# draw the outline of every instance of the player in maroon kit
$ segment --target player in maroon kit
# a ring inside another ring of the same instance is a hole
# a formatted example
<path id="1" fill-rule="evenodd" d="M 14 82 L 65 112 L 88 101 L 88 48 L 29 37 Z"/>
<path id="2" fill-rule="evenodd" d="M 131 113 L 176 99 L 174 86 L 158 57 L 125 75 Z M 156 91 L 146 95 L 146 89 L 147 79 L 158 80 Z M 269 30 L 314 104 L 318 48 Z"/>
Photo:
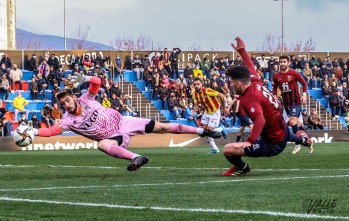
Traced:
<path id="1" fill-rule="evenodd" d="M 232 45 L 235 50 L 239 52 L 246 66 L 238 66 L 227 69 L 226 73 L 231 79 L 231 84 L 235 93 L 240 96 L 240 105 L 239 110 L 242 115 L 247 115 L 253 121 L 254 125 L 253 129 L 247 141 L 227 144 L 224 149 L 224 154 L 227 160 L 234 165 L 222 174 L 224 176 L 236 176 L 248 173 L 251 170 L 248 164 L 241 160 L 241 156 L 256 157 L 268 157 L 280 154 L 284 149 L 288 141 L 290 141 L 307 146 L 312 145 L 312 141 L 304 132 L 296 135 L 290 132 L 283 118 L 282 113 L 283 108 L 281 104 L 262 84 L 255 69 L 252 61 L 246 53 L 244 43 L 241 39 L 236 37 L 237 45 Z"/>
<path id="2" fill-rule="evenodd" d="M 302 109 L 301 105 L 306 104 L 306 100 L 307 84 L 303 77 L 296 71 L 289 68 L 290 61 L 288 56 L 279 56 L 280 67 L 281 71 L 274 75 L 273 83 L 273 95 L 277 97 L 277 89 L 279 88 L 283 102 L 284 107 L 286 112 L 289 117 L 289 124 L 292 128 L 293 133 L 296 134 L 300 128 L 303 132 L 305 130 L 303 126 L 299 128 L 298 124 L 300 124 L 299 119 Z M 292 153 L 295 154 L 299 152 L 302 146 L 296 144 L 296 145 Z M 303 93 L 301 98 L 298 88 L 298 82 L 302 84 Z M 313 148 L 311 145 L 309 148 L 311 153 L 313 152 Z"/>

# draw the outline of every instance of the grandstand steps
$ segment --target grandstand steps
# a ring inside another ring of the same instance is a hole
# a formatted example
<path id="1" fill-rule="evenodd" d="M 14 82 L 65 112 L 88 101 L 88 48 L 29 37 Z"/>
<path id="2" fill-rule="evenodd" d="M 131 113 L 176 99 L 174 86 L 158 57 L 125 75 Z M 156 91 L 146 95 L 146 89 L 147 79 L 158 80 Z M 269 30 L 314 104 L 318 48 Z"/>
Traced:
<path id="1" fill-rule="evenodd" d="M 333 120 L 332 119 L 330 110 L 324 107 L 325 104 L 317 99 L 311 96 L 310 99 L 310 105 L 307 111 L 309 116 L 312 109 L 316 109 L 318 114 L 319 114 L 324 127 L 327 129 L 343 129 L 344 123 L 344 118 L 340 118 Z"/>
<path id="2" fill-rule="evenodd" d="M 137 110 L 140 114 L 140 117 L 147 118 L 155 120 L 162 122 L 168 122 L 168 121 L 158 108 L 156 108 L 153 102 L 148 99 L 145 95 L 134 83 L 135 82 L 125 82 L 124 85 L 124 91 L 126 92 L 132 97 L 131 102 L 131 106 L 133 110 Z"/>

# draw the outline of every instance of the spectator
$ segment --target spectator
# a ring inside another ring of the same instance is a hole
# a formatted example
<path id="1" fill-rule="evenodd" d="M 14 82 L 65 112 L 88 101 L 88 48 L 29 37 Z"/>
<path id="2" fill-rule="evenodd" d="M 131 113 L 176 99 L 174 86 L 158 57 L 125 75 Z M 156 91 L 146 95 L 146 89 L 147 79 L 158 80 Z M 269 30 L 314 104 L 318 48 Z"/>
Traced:
<path id="1" fill-rule="evenodd" d="M 187 80 L 188 79 L 184 78 L 184 74 L 183 73 L 179 73 L 179 76 L 176 80 L 176 81 L 178 85 L 182 84 L 186 86 L 187 86 Z"/>
<path id="2" fill-rule="evenodd" d="M 345 82 L 349 81 L 348 80 L 348 77 L 349 73 L 348 66 L 345 64 L 342 70 L 343 70 L 343 77 Z"/>
<path id="3" fill-rule="evenodd" d="M 211 80 L 214 76 L 219 77 L 220 76 L 220 72 L 218 67 L 217 67 L 215 64 L 211 70 L 211 74 L 210 72 L 211 76 Z"/>
<path id="4" fill-rule="evenodd" d="M 186 109 L 188 106 L 188 99 L 186 95 L 187 94 L 182 93 L 181 95 L 180 93 L 180 96 L 178 100 L 178 107 L 182 109 L 182 112 L 186 111 Z"/>
<path id="5" fill-rule="evenodd" d="M 349 99 L 349 87 L 347 86 L 347 82 L 343 82 L 342 84 L 342 88 L 343 98 L 345 99 Z"/>
<path id="6" fill-rule="evenodd" d="M 308 64 L 307 57 L 303 57 L 302 60 L 298 63 L 298 67 L 302 72 L 305 68 L 307 62 Z"/>
<path id="7" fill-rule="evenodd" d="M 119 54 L 117 54 L 115 60 L 115 64 L 114 69 L 115 67 L 115 73 L 117 77 L 119 75 L 121 79 L 124 79 L 123 72 L 124 67 L 123 64 L 122 60 Z"/>
<path id="8" fill-rule="evenodd" d="M 80 65 L 76 64 L 75 65 L 72 71 L 71 75 L 74 76 L 75 76 L 82 71 L 79 66 Z M 63 76 L 59 76 L 62 77 L 64 78 L 64 73 L 63 72 Z M 63 79 L 62 81 L 64 81 Z"/>
<path id="9" fill-rule="evenodd" d="M 39 66 L 39 70 L 38 74 L 41 74 L 43 78 L 46 78 L 49 74 L 50 69 L 46 59 L 45 60 L 45 57 Z"/>
<path id="10" fill-rule="evenodd" d="M 29 113 L 30 111 L 26 109 L 25 110 L 25 106 L 29 104 L 27 100 L 24 98 L 22 96 L 20 91 L 18 91 L 16 96 L 13 101 L 14 111 L 14 120 L 17 121 L 18 119 L 18 113 L 23 113 L 23 111 L 26 115 L 26 119 L 28 119 Z"/>
<path id="11" fill-rule="evenodd" d="M 68 74 L 67 77 L 64 82 L 64 88 L 66 89 L 70 89 L 72 90 L 74 86 L 74 82 L 75 83 L 72 78 L 71 74 Z"/>
<path id="12" fill-rule="evenodd" d="M 104 67 L 107 71 L 111 71 L 112 66 L 112 62 L 110 56 L 110 54 L 107 54 L 105 59 L 103 59 L 104 64 L 105 65 L 100 67 Z"/>
<path id="13" fill-rule="evenodd" d="M 53 107 L 48 104 L 47 102 L 41 111 L 42 122 L 46 124 L 47 128 L 51 126 L 55 125 L 55 121 L 52 117 L 52 115 Z"/>
<path id="14" fill-rule="evenodd" d="M 89 70 L 93 65 L 92 66 L 92 61 L 89 56 L 90 55 L 85 55 L 83 60 L 82 61 L 83 66 L 85 70 Z"/>
<path id="15" fill-rule="evenodd" d="M 38 71 L 37 63 L 36 58 L 36 54 L 33 54 L 29 61 L 29 70 L 34 72 L 37 73 Z"/>
<path id="16" fill-rule="evenodd" d="M 110 95 L 109 90 L 111 89 L 112 83 L 111 79 L 109 77 L 108 79 L 108 74 L 106 73 L 104 73 L 103 76 L 101 83 L 101 86 L 105 91 L 109 99 Z"/>
<path id="17" fill-rule="evenodd" d="M 310 90 L 311 89 L 312 89 L 311 79 L 313 78 L 312 69 L 310 68 L 309 63 L 305 63 L 305 68 L 304 66 L 303 72 L 304 78 Z"/>
<path id="18" fill-rule="evenodd" d="M 162 76 L 167 75 L 168 78 L 169 74 L 167 71 L 161 63 L 159 63 L 158 68 L 160 76 L 160 77 L 164 77 Z"/>
<path id="19" fill-rule="evenodd" d="M 256 60 L 256 56 L 254 52 L 251 54 L 251 59 L 255 67 L 256 65 L 257 69 L 260 69 L 260 65 L 257 59 Z"/>
<path id="20" fill-rule="evenodd" d="M 206 75 L 206 76 L 209 80 L 211 77 L 210 70 L 211 64 L 209 60 L 208 60 L 206 56 L 202 59 L 204 60 L 200 63 L 200 67 L 201 69 L 203 74 Z"/>
<path id="21" fill-rule="evenodd" d="M 178 108 L 178 104 L 177 97 L 176 98 L 175 93 L 171 92 L 173 93 L 170 93 L 170 95 L 168 99 L 168 110 L 173 114 L 175 121 L 178 118 L 180 118 L 182 114 L 182 109 Z"/>
<path id="22" fill-rule="evenodd" d="M 131 97 L 125 93 L 122 93 L 120 101 L 122 107 L 121 112 L 124 115 L 128 116 L 133 112 L 131 108 Z"/>
<path id="23" fill-rule="evenodd" d="M 194 125 L 197 125 L 197 119 L 196 121 L 195 116 L 196 112 L 194 108 L 193 102 L 189 102 L 188 106 L 185 110 L 185 117 L 184 115 L 185 119 L 187 119 L 188 121 L 192 121 L 196 124 Z"/>
<path id="24" fill-rule="evenodd" d="M 157 99 L 158 97 L 158 92 L 160 85 L 160 83 L 161 79 L 158 71 L 157 68 L 154 68 L 154 74 L 152 78 L 152 84 L 153 88 L 152 93 L 152 98 L 156 97 Z"/>
<path id="25" fill-rule="evenodd" d="M 58 84 L 59 87 L 62 84 L 60 83 L 65 81 L 65 71 L 63 69 L 63 65 L 60 65 L 58 69 L 55 73 L 55 78 Z M 74 72 L 75 71 L 71 72 L 74 73 Z"/>
<path id="26" fill-rule="evenodd" d="M 71 60 L 71 64 L 69 68 L 72 69 L 75 67 L 76 64 L 78 67 L 82 67 L 83 65 L 82 60 L 82 56 L 81 58 L 80 54 L 76 54 L 78 55 L 73 55 Z"/>
<path id="27" fill-rule="evenodd" d="M 205 75 L 204 74 L 202 81 L 203 87 L 207 88 L 208 87 L 209 87 L 211 83 L 210 84 L 210 79 Z"/>
<path id="28" fill-rule="evenodd" d="M 171 79 L 174 79 L 174 77 L 173 73 L 171 69 L 170 62 L 171 64 L 170 58 L 170 54 L 167 48 L 164 48 L 163 59 L 162 58 L 163 64 L 163 65 L 166 71 L 169 75 Z"/>
<path id="29" fill-rule="evenodd" d="M 332 116 L 332 120 L 334 120 L 339 117 L 340 101 L 339 93 L 337 89 L 334 89 L 333 93 L 329 96 L 329 101 L 331 109 Z"/>
<path id="30" fill-rule="evenodd" d="M 317 65 L 314 65 L 313 70 L 312 69 L 313 75 L 312 84 L 313 88 L 319 89 L 318 88 L 320 87 L 322 78 L 323 78 L 322 74 L 319 69 Z"/>
<path id="31" fill-rule="evenodd" d="M 9 85 L 12 84 L 12 78 L 10 76 L 10 69 L 6 68 L 6 65 L 3 63 L 2 62 L 0 70 L 0 74 L 2 77 L 5 73 L 5 76 L 9 83 Z"/>
<path id="32" fill-rule="evenodd" d="M 166 109 L 165 108 L 165 104 L 169 96 L 169 92 L 168 87 L 167 87 L 165 82 L 161 82 L 161 85 L 158 90 L 158 98 L 161 100 L 162 104 L 162 110 Z"/>
<path id="33" fill-rule="evenodd" d="M 57 81 L 56 79 L 56 71 L 57 71 L 60 69 L 58 69 L 55 71 L 53 67 L 51 65 L 50 67 L 50 71 L 48 75 L 46 77 L 46 82 L 50 84 L 51 85 L 52 85 Z"/>
<path id="34" fill-rule="evenodd" d="M 27 114 L 23 113 L 22 112 L 21 117 L 18 122 L 18 125 L 23 125 L 27 126 L 28 124 L 28 118 L 27 120 L 26 115 Z"/>
<path id="35" fill-rule="evenodd" d="M 5 118 L 2 118 L 1 120 L 1 124 L 0 126 L 4 132 L 3 131 L 3 136 L 6 137 L 11 137 L 12 126 L 12 122 L 9 120 Z"/>
<path id="36" fill-rule="evenodd" d="M 121 108 L 120 98 L 116 96 L 118 95 L 114 93 L 111 93 L 111 98 L 110 100 L 111 104 L 111 108 L 116 110 L 120 112 Z"/>
<path id="37" fill-rule="evenodd" d="M 99 67 L 104 69 L 104 63 L 103 58 L 102 58 L 100 53 L 98 54 L 97 55 L 97 56 L 94 60 L 95 66 L 98 65 Z"/>
<path id="38" fill-rule="evenodd" d="M 259 62 L 259 65 L 263 75 L 261 75 L 265 78 L 269 79 L 269 72 L 267 75 L 268 69 L 268 63 L 267 59 L 266 59 L 264 54 L 262 54 L 262 55 L 258 62 Z"/>
<path id="39" fill-rule="evenodd" d="M 243 66 L 244 65 L 240 55 L 237 55 L 236 59 L 234 61 L 234 66 Z"/>
<path id="40" fill-rule="evenodd" d="M 318 59 L 316 59 L 315 55 L 312 55 L 312 57 L 309 61 L 309 66 L 312 70 L 314 67 L 315 66 L 319 67 L 321 63 L 320 62 Z"/>
<path id="41" fill-rule="evenodd" d="M 159 68 L 159 65 L 162 59 L 160 52 L 154 52 L 154 55 L 151 59 L 152 67 L 155 68 Z"/>
<path id="42" fill-rule="evenodd" d="M 272 86 L 273 88 L 272 83 L 271 81 L 270 81 L 265 78 L 262 79 L 263 86 L 269 90 L 271 93 L 272 91 Z"/>
<path id="43" fill-rule="evenodd" d="M 13 85 L 12 89 L 15 90 L 15 84 L 19 84 L 20 85 L 20 89 L 21 91 L 23 87 L 22 84 L 22 80 L 21 80 L 23 76 L 23 74 L 21 70 L 17 68 L 17 64 L 13 64 L 12 69 L 10 71 L 10 76 L 12 80 Z"/>
<path id="44" fill-rule="evenodd" d="M 345 99 L 347 100 L 344 100 L 343 108 L 343 112 L 342 116 L 345 115 L 343 116 L 347 116 L 349 112 L 349 99 Z"/>
<path id="45" fill-rule="evenodd" d="M 141 59 L 140 59 L 138 54 L 136 53 L 132 62 L 133 70 L 136 74 L 138 82 L 139 80 L 140 82 L 143 78 L 143 73 L 144 69 L 142 67 L 142 63 Z"/>
<path id="46" fill-rule="evenodd" d="M 55 83 L 51 92 L 52 96 L 52 102 L 53 104 L 58 102 L 57 97 L 56 99 L 56 94 L 61 91 L 60 86 L 59 88 L 58 83 Z"/>
<path id="47" fill-rule="evenodd" d="M 36 81 L 38 85 L 38 92 L 39 94 L 43 94 L 43 95 L 44 100 L 48 99 L 47 98 L 45 94 L 46 90 L 48 87 L 48 83 L 46 79 L 42 77 L 42 75 L 41 74 L 37 74 L 37 81 Z"/>
<path id="48" fill-rule="evenodd" d="M 179 76 L 178 71 L 178 63 L 179 59 L 178 56 L 181 52 L 182 51 L 178 48 L 173 48 L 173 49 L 170 55 L 171 67 L 171 69 L 173 73 L 173 78 L 177 77 Z"/>
<path id="49" fill-rule="evenodd" d="M 343 81 L 344 83 L 344 77 L 342 68 L 338 65 L 335 69 L 336 74 L 335 75 L 339 82 L 340 85 Z"/>
<path id="50" fill-rule="evenodd" d="M 332 68 L 332 63 L 330 57 L 331 56 L 326 56 L 328 57 L 324 60 L 324 64 L 326 68 L 326 69 L 331 70 Z"/>
<path id="51" fill-rule="evenodd" d="M 7 100 L 10 92 L 11 92 L 10 89 L 10 85 L 8 80 L 6 76 L 6 74 L 2 74 L 2 76 L 0 80 L 0 92 L 5 92 L 5 99 L 3 100 Z"/>
<path id="52" fill-rule="evenodd" d="M 193 71 L 193 74 L 194 78 L 198 78 L 197 77 L 201 79 L 203 78 L 203 74 L 202 70 L 201 70 L 199 65 L 197 65 Z"/>
<path id="53" fill-rule="evenodd" d="M 335 58 L 332 63 L 332 67 L 333 69 L 337 69 L 338 65 L 339 67 L 340 65 L 337 58 Z"/>
<path id="54" fill-rule="evenodd" d="M 109 91 L 109 94 L 116 94 L 116 96 L 120 98 L 122 93 L 122 92 L 119 87 L 119 83 L 117 82 L 113 82 L 112 86 Z"/>
<path id="55" fill-rule="evenodd" d="M 329 97 L 331 96 L 332 92 L 332 86 L 331 88 L 328 81 L 325 81 L 325 85 L 322 88 L 323 97 L 326 101 L 326 106 L 324 107 L 328 108 L 329 104 Z"/>
<path id="56" fill-rule="evenodd" d="M 142 66 L 145 71 L 149 66 L 151 70 L 151 63 L 149 59 L 149 56 L 146 54 L 145 54 L 143 59 L 142 62 Z"/>
<path id="57" fill-rule="evenodd" d="M 106 92 L 104 92 L 102 96 L 102 101 L 101 102 L 102 106 L 104 106 L 106 108 L 111 108 L 111 103 L 109 99 L 108 100 L 108 96 Z"/>
<path id="58" fill-rule="evenodd" d="M 295 55 L 291 55 L 290 58 L 291 56 L 290 60 L 290 64 L 289 67 L 295 70 L 297 68 L 298 64 L 298 63 L 297 59 Z"/>
<path id="59" fill-rule="evenodd" d="M 7 111 L 5 107 L 4 109 L 2 106 L 2 101 L 0 98 L 0 119 L 4 117 Z"/>
<path id="60" fill-rule="evenodd" d="M 50 67 L 53 67 L 53 71 L 56 71 L 59 67 L 60 63 L 59 65 L 59 61 L 58 58 L 54 55 L 56 54 L 51 54 L 51 55 L 47 62 Z"/>
<path id="61" fill-rule="evenodd" d="M 1 64 L 5 64 L 5 67 L 9 70 L 11 67 L 12 69 L 12 63 L 10 58 L 9 58 L 7 53 L 5 52 L 0 62 Z"/>
<path id="62" fill-rule="evenodd" d="M 306 109 L 303 109 L 302 113 L 302 117 L 301 115 L 302 119 L 303 125 L 306 130 L 310 130 L 311 128 L 311 126 L 309 124 L 309 117 Z"/>
<path id="63" fill-rule="evenodd" d="M 190 64 L 187 64 L 186 69 L 185 67 L 183 74 L 185 79 L 186 78 L 187 79 L 191 73 L 192 75 L 193 73 L 193 71 Z"/>
<path id="64" fill-rule="evenodd" d="M 320 118 L 317 113 L 315 109 L 312 109 L 312 111 L 309 117 L 309 125 L 310 125 L 315 129 L 313 130 L 317 130 L 319 128 L 321 130 L 325 129 L 324 128 Z"/>
<path id="65" fill-rule="evenodd" d="M 34 100 L 38 100 L 38 96 L 39 92 L 38 89 L 38 85 L 36 81 L 36 78 L 34 77 L 32 77 L 32 81 L 31 81 L 29 86 L 32 99 Z"/>
<path id="66" fill-rule="evenodd" d="M 35 113 L 31 116 L 33 117 L 31 119 L 28 123 L 28 125 L 30 125 L 34 128 L 38 129 L 41 128 L 40 122 L 39 122 Z"/>
<path id="67" fill-rule="evenodd" d="M 55 122 L 54 124 L 57 124 L 63 116 L 62 110 L 59 108 L 58 103 L 53 103 L 53 109 L 51 113 L 51 117 L 53 118 Z"/>

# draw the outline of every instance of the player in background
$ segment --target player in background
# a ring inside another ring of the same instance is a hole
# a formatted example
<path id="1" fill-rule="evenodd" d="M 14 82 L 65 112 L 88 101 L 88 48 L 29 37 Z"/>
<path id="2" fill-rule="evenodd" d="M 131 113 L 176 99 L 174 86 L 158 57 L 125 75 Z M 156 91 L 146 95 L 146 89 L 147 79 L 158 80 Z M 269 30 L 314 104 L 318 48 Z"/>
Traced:
<path id="1" fill-rule="evenodd" d="M 298 131 L 297 135 L 291 133 L 282 116 L 282 105 L 262 84 L 253 66 L 253 62 L 247 54 L 245 50 L 245 46 L 243 41 L 236 37 L 237 45 L 232 44 L 233 48 L 240 54 L 246 66 L 240 66 L 228 68 L 226 73 L 231 79 L 231 85 L 234 90 L 234 93 L 240 95 L 240 105 L 239 109 L 242 115 L 246 115 L 251 119 L 254 124 L 253 129 L 246 142 L 238 142 L 225 145 L 224 154 L 227 159 L 233 166 L 221 174 L 224 176 L 238 176 L 250 172 L 250 166 L 241 159 L 242 156 L 255 157 L 269 157 L 278 155 L 283 151 L 289 141 L 308 146 L 313 145 L 311 140 L 304 131 Z"/>
<path id="2" fill-rule="evenodd" d="M 250 131 L 251 132 L 253 128 L 253 123 L 250 118 L 246 115 L 242 116 L 240 112 L 240 110 L 237 114 L 238 119 L 239 118 L 241 126 L 240 125 L 239 131 L 236 138 L 236 142 L 240 142 L 241 139 L 244 134 L 244 129 L 245 131 L 246 127 L 249 127 Z M 239 95 L 235 95 L 237 99 L 237 109 L 239 109 L 240 102 L 239 97 Z"/>
<path id="3" fill-rule="evenodd" d="M 219 138 L 221 133 L 206 130 L 202 128 L 196 128 L 185 125 L 170 123 L 155 122 L 154 120 L 127 116 L 123 116 L 117 111 L 113 109 L 103 107 L 95 98 L 101 85 L 101 80 L 97 77 L 91 77 L 89 90 L 78 99 L 71 90 L 67 89 L 63 90 L 56 95 L 57 99 L 66 111 L 59 123 L 54 126 L 47 128 L 33 129 L 36 136 L 53 136 L 58 135 L 65 131 L 72 131 L 78 134 L 98 142 L 97 146 L 100 150 L 113 157 L 132 161 L 127 168 L 130 171 L 135 171 L 143 165 L 148 163 L 149 159 L 145 156 L 141 156 L 126 149 L 132 136 L 147 133 L 182 133 L 197 134 L 203 137 L 208 136 L 215 138 Z"/>
<path id="4" fill-rule="evenodd" d="M 217 128 L 219 126 L 221 115 L 221 108 L 222 106 L 224 116 L 229 113 L 224 95 L 210 88 L 204 88 L 202 85 L 202 78 L 194 78 L 192 85 L 194 89 L 192 92 L 192 97 L 194 101 L 194 105 L 196 106 L 200 103 L 202 104 L 205 110 L 204 114 L 202 115 L 201 122 L 202 127 L 206 130 L 212 131 L 216 131 L 221 132 L 226 140 L 227 133 L 223 127 Z M 213 137 L 206 137 L 207 142 L 209 143 L 212 149 L 207 153 L 210 154 L 218 153 L 219 149 L 215 143 Z"/>
<path id="5" fill-rule="evenodd" d="M 307 84 L 303 77 L 296 71 L 289 68 L 290 61 L 288 56 L 280 56 L 279 58 L 280 68 L 280 72 L 274 75 L 273 82 L 274 82 L 273 87 L 273 94 L 276 98 L 277 94 L 277 89 L 281 90 L 281 95 L 283 102 L 284 107 L 289 118 L 288 124 L 292 127 L 293 134 L 296 134 L 299 129 L 305 131 L 304 127 L 302 126 L 299 128 L 298 123 L 299 125 L 298 119 L 301 115 L 302 105 L 306 104 Z M 294 149 L 292 153 L 298 153 L 302 147 L 296 144 Z M 302 84 L 302 88 L 303 92 L 301 97 L 298 88 L 298 82 Z M 313 146 L 309 147 L 311 153 L 313 151 Z"/>

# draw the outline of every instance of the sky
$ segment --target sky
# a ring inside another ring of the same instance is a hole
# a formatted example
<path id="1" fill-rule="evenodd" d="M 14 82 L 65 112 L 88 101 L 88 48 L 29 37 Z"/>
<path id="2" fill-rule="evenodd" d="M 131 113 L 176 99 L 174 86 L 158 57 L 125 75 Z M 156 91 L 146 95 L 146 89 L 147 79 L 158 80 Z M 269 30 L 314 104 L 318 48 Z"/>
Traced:
<path id="1" fill-rule="evenodd" d="M 92 0 L 66 0 L 66 35 L 70 38 L 79 25 L 83 27 L 90 26 L 89 40 L 109 45 L 118 37 L 126 37 L 131 36 L 135 39 L 141 35 L 145 36 L 162 45 L 169 48 L 178 47 L 185 50 L 193 46 L 199 46 L 203 51 L 212 49 L 226 51 L 232 51 L 231 44 L 237 35 L 245 41 L 247 50 L 253 51 L 261 47 L 266 35 L 281 36 L 281 4 L 282 0 L 199 0 Z M 284 41 L 289 44 L 299 41 L 305 41 L 311 37 L 316 46 L 316 52 L 344 52 L 349 51 L 349 45 L 347 39 L 349 35 L 349 29 L 345 26 L 349 18 L 349 0 L 284 0 Z M 17 27 L 38 34 L 44 34 L 64 36 L 64 0 L 16 0 L 17 8 Z"/>

